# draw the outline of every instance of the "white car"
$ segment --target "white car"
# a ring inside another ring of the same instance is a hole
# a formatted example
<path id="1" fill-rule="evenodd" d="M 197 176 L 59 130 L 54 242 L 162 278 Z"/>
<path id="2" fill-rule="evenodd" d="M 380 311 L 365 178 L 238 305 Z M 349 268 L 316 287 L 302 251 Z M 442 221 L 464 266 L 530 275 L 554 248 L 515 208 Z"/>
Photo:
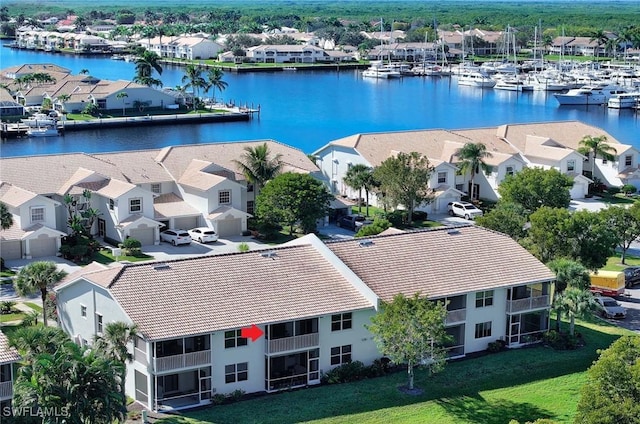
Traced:
<path id="1" fill-rule="evenodd" d="M 195 240 L 201 243 L 217 242 L 218 236 L 215 231 L 209 228 L 205 227 L 197 227 L 199 228 L 194 228 L 188 231 L 188 233 L 192 240 Z"/>
<path id="2" fill-rule="evenodd" d="M 596 296 L 594 300 L 600 304 L 601 308 L 600 312 L 603 317 L 614 319 L 612 318 L 624 319 L 627 313 L 626 309 L 622 306 L 614 299 L 610 297 L 606 297 Z"/>
<path id="3" fill-rule="evenodd" d="M 160 233 L 160 237 L 161 241 L 165 241 L 170 243 L 175 246 L 183 244 L 190 244 L 192 240 L 190 236 L 187 231 L 179 229 L 168 229 Z"/>
<path id="4" fill-rule="evenodd" d="M 459 201 L 461 202 L 450 202 L 448 205 L 448 209 L 449 215 L 462 217 L 466 219 L 473 219 L 479 216 L 483 216 L 483 211 L 481 210 L 471 203 L 465 202 Z"/>

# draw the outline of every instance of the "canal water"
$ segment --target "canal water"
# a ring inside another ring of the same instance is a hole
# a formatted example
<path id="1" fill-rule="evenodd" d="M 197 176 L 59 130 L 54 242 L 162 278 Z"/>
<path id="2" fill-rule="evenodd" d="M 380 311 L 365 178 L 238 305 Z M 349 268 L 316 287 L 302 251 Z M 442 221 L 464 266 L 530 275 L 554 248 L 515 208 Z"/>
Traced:
<path id="1" fill-rule="evenodd" d="M 238 74 L 227 72 L 222 79 L 229 85 L 222 93 L 216 92 L 214 97 L 239 105 L 260 108 L 261 112 L 248 122 L 208 123 L 184 126 L 167 126 L 68 132 L 64 136 L 4 141 L 0 146 L 0 157 L 27 155 L 78 152 L 98 152 L 158 148 L 170 145 L 269 139 L 288 144 L 310 153 L 332 140 L 360 133 L 439 128 L 454 129 L 495 126 L 504 124 L 576 120 L 602 128 L 623 143 L 640 147 L 640 114 L 630 110 L 610 110 L 605 107 L 560 107 L 551 93 L 541 92 L 520 93 L 458 86 L 454 78 L 407 77 L 395 80 L 379 80 L 363 79 L 359 70 L 309 71 Z M 30 63 L 52 63 L 69 69 L 75 74 L 86 68 L 92 76 L 112 80 L 133 80 L 135 73 L 135 64 L 108 58 L 45 53 L 1 47 L 0 52 L 0 68 Z M 165 65 L 161 78 L 165 87 L 183 85 L 184 68 Z"/>

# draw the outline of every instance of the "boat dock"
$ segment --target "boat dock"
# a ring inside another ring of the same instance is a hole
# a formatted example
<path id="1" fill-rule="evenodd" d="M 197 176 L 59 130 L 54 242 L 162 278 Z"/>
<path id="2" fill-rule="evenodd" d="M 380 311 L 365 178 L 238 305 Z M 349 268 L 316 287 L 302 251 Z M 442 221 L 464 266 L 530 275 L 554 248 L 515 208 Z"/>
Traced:
<path id="1" fill-rule="evenodd" d="M 6 139 L 19 138 L 28 136 L 28 132 L 29 128 L 27 125 L 21 124 L 15 123 L 17 124 L 2 123 L 1 128 L 1 139 Z"/>

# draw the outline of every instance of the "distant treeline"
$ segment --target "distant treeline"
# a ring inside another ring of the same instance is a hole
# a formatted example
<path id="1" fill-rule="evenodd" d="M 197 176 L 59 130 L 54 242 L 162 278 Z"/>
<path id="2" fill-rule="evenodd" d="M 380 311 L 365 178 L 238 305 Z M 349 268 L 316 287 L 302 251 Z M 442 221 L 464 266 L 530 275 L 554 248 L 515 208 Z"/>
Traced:
<path id="1" fill-rule="evenodd" d="M 12 17 L 43 19 L 54 16 L 62 18 L 72 14 L 91 22 L 107 19 L 134 20 L 145 20 L 150 16 L 156 16 L 166 24 L 168 20 L 194 22 L 218 19 L 227 23 L 230 29 L 235 26 L 240 31 L 253 32 L 256 24 L 284 25 L 304 29 L 318 19 L 334 19 L 360 25 L 382 20 L 389 29 L 394 21 L 397 25 L 412 28 L 433 25 L 434 21 L 443 28 L 475 26 L 490 30 L 502 30 L 508 25 L 522 28 L 533 27 L 541 23 L 544 29 L 565 27 L 565 34 L 576 35 L 596 29 L 618 31 L 640 23 L 640 1 L 516 1 L 512 2 L 463 0 L 459 1 L 363 1 L 359 0 L 347 1 L 289 1 L 267 0 L 246 1 L 238 0 L 163 0 L 127 2 L 120 0 L 111 1 L 97 0 L 91 2 L 71 0 L 45 1 L 13 1 L 3 2 L 1 18 Z"/>

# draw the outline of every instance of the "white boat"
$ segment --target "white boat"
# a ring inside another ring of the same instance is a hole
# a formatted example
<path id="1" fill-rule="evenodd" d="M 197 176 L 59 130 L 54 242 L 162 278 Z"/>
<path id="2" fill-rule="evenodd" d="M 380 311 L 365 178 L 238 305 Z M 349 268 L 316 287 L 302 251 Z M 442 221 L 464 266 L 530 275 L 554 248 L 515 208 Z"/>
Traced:
<path id="1" fill-rule="evenodd" d="M 565 93 L 560 93 L 554 94 L 554 96 L 560 105 L 602 105 L 607 104 L 609 99 L 614 95 L 629 92 L 626 90 L 617 86 L 608 86 L 596 85 L 594 86 L 584 86 L 580 88 L 572 89 Z"/>
<path id="2" fill-rule="evenodd" d="M 383 65 L 382 61 L 371 61 L 371 66 L 367 69 L 362 72 L 362 76 L 367 78 L 388 79 L 395 78 L 399 78 L 403 75 L 400 72 L 390 67 Z"/>
<path id="3" fill-rule="evenodd" d="M 27 130 L 27 134 L 32 137 L 39 137 L 58 136 L 59 134 L 57 127 L 53 126 L 39 126 L 35 128 L 31 127 Z"/>
<path id="4" fill-rule="evenodd" d="M 56 119 L 46 114 L 38 112 L 33 115 L 29 118 L 21 119 L 21 122 L 31 127 L 45 126 L 56 125 Z"/>
<path id="5" fill-rule="evenodd" d="M 520 79 L 516 78 L 502 78 L 504 79 L 497 80 L 496 84 L 493 89 L 501 90 L 522 92 L 523 91 L 533 91 L 533 84 L 528 83 Z"/>
<path id="6" fill-rule="evenodd" d="M 468 72 L 461 73 L 458 77 L 458 85 L 464 86 L 468 86 L 484 88 L 492 88 L 496 85 L 496 81 L 486 74 L 478 71 L 466 71 Z"/>
<path id="7" fill-rule="evenodd" d="M 619 109 L 632 108 L 635 106 L 640 104 L 640 91 L 626 93 L 614 94 L 609 98 L 608 103 L 608 108 Z"/>
<path id="8" fill-rule="evenodd" d="M 426 64 L 421 64 L 414 67 L 412 71 L 414 75 L 425 76 L 442 76 L 443 69 L 440 65 L 432 64 L 424 63 Z"/>

